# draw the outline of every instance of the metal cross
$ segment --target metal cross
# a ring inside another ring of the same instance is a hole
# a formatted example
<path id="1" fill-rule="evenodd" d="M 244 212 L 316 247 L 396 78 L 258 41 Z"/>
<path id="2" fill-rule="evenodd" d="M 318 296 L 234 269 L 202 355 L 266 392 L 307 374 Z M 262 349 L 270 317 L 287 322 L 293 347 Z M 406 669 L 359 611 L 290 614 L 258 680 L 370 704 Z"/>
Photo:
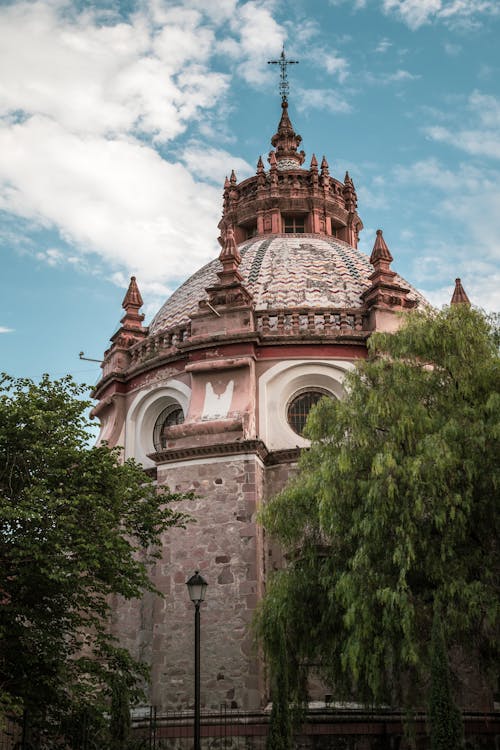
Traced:
<path id="1" fill-rule="evenodd" d="M 286 59 L 284 45 L 279 60 L 274 60 L 268 61 L 268 64 L 276 64 L 280 66 L 280 91 L 283 103 L 287 101 L 289 90 L 289 86 L 286 68 L 288 64 L 289 65 L 294 64 L 298 64 L 299 61 Z"/>

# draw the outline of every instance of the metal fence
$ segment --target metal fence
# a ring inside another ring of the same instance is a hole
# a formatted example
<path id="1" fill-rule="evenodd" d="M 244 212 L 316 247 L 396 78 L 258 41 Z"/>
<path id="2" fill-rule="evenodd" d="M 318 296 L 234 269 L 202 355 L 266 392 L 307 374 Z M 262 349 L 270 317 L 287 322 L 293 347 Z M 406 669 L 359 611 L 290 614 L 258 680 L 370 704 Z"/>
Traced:
<path id="1" fill-rule="evenodd" d="M 261 712 L 246 712 L 223 705 L 219 709 L 201 711 L 201 750 L 265 750 L 268 727 L 268 715 Z M 142 716 L 135 712 L 133 727 L 134 740 L 142 750 L 191 750 L 193 743 L 193 711 L 174 711 L 157 713 L 154 707 L 150 707 Z"/>
<path id="2" fill-rule="evenodd" d="M 294 738 L 294 750 L 405 750 L 410 747 L 404 736 L 402 715 L 396 712 L 323 709 L 319 711 L 309 711 L 301 730 Z M 203 710 L 201 716 L 201 750 L 265 750 L 269 723 L 269 711 L 247 712 L 222 705 L 218 710 Z M 130 740 L 124 750 L 193 750 L 193 711 L 174 711 L 158 713 L 153 706 L 134 710 Z M 83 720 L 68 740 L 67 733 L 64 740 L 56 741 L 37 733 L 30 724 L 29 717 L 25 715 L 22 719 L 6 721 L 0 729 L 0 750 L 90 750 L 110 750 L 109 737 L 96 731 L 95 727 Z M 479 714 L 465 713 L 464 720 L 466 739 L 465 750 L 500 750 L 500 713 Z M 425 713 L 415 716 L 414 737 L 416 750 L 426 750 L 430 747 L 426 729 Z"/>

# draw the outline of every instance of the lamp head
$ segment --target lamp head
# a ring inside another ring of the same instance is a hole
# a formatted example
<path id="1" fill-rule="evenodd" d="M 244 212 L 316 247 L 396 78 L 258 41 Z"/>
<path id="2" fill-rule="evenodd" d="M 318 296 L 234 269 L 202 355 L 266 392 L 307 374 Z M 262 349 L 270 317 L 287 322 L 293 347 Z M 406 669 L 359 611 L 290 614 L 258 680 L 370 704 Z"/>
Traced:
<path id="1" fill-rule="evenodd" d="M 205 594 L 208 584 L 198 571 L 194 571 L 196 572 L 190 577 L 186 583 L 191 601 L 195 604 L 201 603 L 205 599 Z"/>

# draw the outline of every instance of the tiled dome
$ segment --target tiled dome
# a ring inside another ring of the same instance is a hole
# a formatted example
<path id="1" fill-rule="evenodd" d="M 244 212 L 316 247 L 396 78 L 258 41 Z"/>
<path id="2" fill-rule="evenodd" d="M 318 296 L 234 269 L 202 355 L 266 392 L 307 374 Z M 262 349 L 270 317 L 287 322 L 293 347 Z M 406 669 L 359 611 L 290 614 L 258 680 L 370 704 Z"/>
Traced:
<path id="1" fill-rule="evenodd" d="M 252 295 L 257 310 L 302 308 L 359 308 L 363 306 L 361 295 L 370 285 L 369 276 L 374 271 L 368 257 L 359 250 L 336 238 L 316 235 L 301 234 L 297 235 L 271 235 L 256 237 L 243 243 L 239 247 L 242 260 L 239 270 L 245 286 Z M 217 283 L 217 271 L 221 271 L 221 262 L 216 258 L 194 274 L 171 295 L 154 318 L 150 326 L 150 333 L 155 334 L 188 320 L 189 315 L 197 311 L 199 301 L 208 297 L 205 289 Z M 398 275 L 396 281 L 410 290 L 409 299 L 423 301 L 422 296 Z"/>

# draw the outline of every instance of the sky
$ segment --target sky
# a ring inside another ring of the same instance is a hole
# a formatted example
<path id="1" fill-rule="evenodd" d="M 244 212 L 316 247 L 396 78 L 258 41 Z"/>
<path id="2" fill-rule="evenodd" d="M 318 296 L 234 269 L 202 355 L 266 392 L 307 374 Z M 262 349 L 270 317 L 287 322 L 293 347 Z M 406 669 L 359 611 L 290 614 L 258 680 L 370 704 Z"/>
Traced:
<path id="1" fill-rule="evenodd" d="M 63 0 L 0 2 L 0 371 L 37 380 L 47 371 L 54 378 L 70 373 L 80 382 L 95 383 L 100 374 L 99 363 L 79 360 L 79 352 L 99 361 L 123 313 L 121 304 L 130 276 L 135 274 L 145 303 L 146 325 L 166 298 L 183 280 L 218 253 L 217 237 L 224 177 L 234 168 L 239 181 L 254 173 L 259 155 L 265 159 L 280 116 L 279 69 L 266 61 L 278 58 L 284 43 L 288 58 L 300 61 L 289 68 L 289 113 L 296 131 L 302 135 L 307 167 L 313 154 L 327 157 L 331 175 L 342 180 L 348 168 L 358 193 L 358 211 L 364 224 L 359 247 L 369 254 L 380 227 L 394 258 L 392 267 L 438 306 L 449 302 L 456 277 L 460 277 L 473 304 L 490 311 L 500 311 L 500 6 L 498 0 Z"/>

